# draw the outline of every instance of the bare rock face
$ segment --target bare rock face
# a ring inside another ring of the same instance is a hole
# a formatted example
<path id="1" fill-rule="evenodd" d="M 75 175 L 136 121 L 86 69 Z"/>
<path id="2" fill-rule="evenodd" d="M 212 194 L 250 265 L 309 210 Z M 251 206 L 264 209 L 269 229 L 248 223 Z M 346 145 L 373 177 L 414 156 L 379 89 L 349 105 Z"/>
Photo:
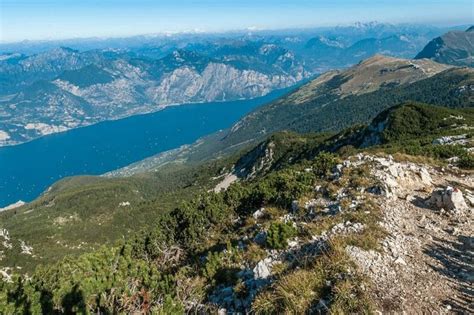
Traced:
<path id="1" fill-rule="evenodd" d="M 468 203 L 471 207 L 474 207 L 474 194 L 470 191 L 466 190 L 466 192 L 465 196 L 464 196 Z"/>
<path id="2" fill-rule="evenodd" d="M 264 216 L 265 212 L 265 210 L 266 209 L 263 208 L 259 209 L 253 213 L 253 218 L 257 220 L 258 219 Z"/>
<path id="3" fill-rule="evenodd" d="M 365 156 L 361 155 L 356 163 L 357 164 L 368 162 L 373 162 L 372 171 L 374 176 L 380 180 L 381 184 L 380 186 L 370 188 L 371 191 L 376 194 L 381 194 L 393 198 L 404 197 L 409 192 L 427 189 L 432 186 L 433 181 L 427 168 L 426 167 L 409 162 L 397 162 L 390 156 L 386 157 L 381 157 Z"/>
<path id="4" fill-rule="evenodd" d="M 431 197 L 428 201 L 429 204 L 438 208 L 452 211 L 457 212 L 461 212 L 469 209 L 469 208 L 464 199 L 463 194 L 459 189 L 448 186 L 444 189 L 440 189 L 433 191 Z"/>

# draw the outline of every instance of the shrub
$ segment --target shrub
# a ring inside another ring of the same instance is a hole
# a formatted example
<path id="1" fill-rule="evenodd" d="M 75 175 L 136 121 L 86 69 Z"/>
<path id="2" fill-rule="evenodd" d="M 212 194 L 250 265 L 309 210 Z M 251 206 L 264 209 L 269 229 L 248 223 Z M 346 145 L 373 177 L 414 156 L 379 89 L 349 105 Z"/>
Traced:
<path id="1" fill-rule="evenodd" d="M 466 169 L 474 169 L 474 156 L 471 154 L 466 153 L 462 155 L 461 155 L 459 160 L 458 163 L 459 167 Z"/>
<path id="2" fill-rule="evenodd" d="M 210 252 L 207 257 L 203 272 L 204 276 L 211 282 L 214 284 L 234 284 L 237 280 L 236 274 L 240 271 L 239 267 L 239 263 L 241 260 L 241 251 L 236 248 L 232 248 L 228 243 L 227 250 L 220 252 Z"/>
<path id="3" fill-rule="evenodd" d="M 281 249 L 286 248 L 288 244 L 287 241 L 290 238 L 295 236 L 297 231 L 290 221 L 286 223 L 272 223 L 267 234 L 266 242 L 269 247 L 275 249 Z"/>
<path id="4" fill-rule="evenodd" d="M 322 152 L 318 154 L 313 163 L 313 169 L 316 175 L 321 177 L 328 176 L 330 175 L 333 168 L 337 165 L 339 161 L 336 155 L 326 152 Z"/>

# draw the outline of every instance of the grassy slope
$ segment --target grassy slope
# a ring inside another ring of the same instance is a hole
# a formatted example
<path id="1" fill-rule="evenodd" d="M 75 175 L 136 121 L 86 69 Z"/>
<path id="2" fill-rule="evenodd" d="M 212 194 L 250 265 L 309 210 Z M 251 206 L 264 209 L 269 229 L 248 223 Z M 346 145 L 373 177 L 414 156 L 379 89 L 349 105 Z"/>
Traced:
<path id="1" fill-rule="evenodd" d="M 190 199 L 198 193 L 214 186 L 209 178 L 217 173 L 228 161 L 221 161 L 216 163 L 212 162 L 198 167 L 178 166 L 166 167 L 158 173 L 122 178 L 76 177 L 65 179 L 57 183 L 38 199 L 24 207 L 0 213 L 0 226 L 8 230 L 12 239 L 13 249 L 7 251 L 5 257 L 0 262 L 2 266 L 20 266 L 30 271 L 39 263 L 49 263 L 67 255 L 85 252 L 104 244 L 109 244 L 122 237 L 152 226 L 161 214 L 171 210 L 181 202 Z M 33 247 L 34 258 L 20 253 L 20 239 Z M 119 206 L 123 202 L 129 202 L 130 206 Z"/>
<path id="2" fill-rule="evenodd" d="M 464 94 L 459 92 L 459 87 L 474 84 L 474 72 L 466 69 L 455 69 L 443 72 L 433 77 L 416 82 L 411 84 L 393 87 L 384 87 L 374 92 L 361 95 L 350 96 L 333 101 L 329 99 L 322 98 L 296 105 L 292 103 L 281 102 L 277 104 L 267 106 L 256 112 L 246 120 L 246 124 L 236 131 L 229 134 L 224 140 L 228 143 L 237 143 L 243 141 L 264 130 L 268 133 L 280 130 L 290 130 L 302 132 L 338 131 L 358 123 L 367 123 L 383 110 L 406 101 L 415 101 L 450 107 L 460 107 L 473 106 L 474 102 L 472 92 L 467 90 Z"/>

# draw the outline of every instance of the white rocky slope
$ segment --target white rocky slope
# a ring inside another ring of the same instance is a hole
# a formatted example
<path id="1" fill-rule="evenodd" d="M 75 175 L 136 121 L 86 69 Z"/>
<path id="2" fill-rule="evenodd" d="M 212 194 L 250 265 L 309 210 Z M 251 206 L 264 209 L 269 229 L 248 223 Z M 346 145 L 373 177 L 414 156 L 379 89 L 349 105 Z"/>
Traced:
<path id="1" fill-rule="evenodd" d="M 373 173 L 385 184 L 382 191 L 387 193 L 381 198 L 380 203 L 384 216 L 382 224 L 389 235 L 383 240 L 383 252 L 365 251 L 355 247 L 348 247 L 347 251 L 358 264 L 363 272 L 370 277 L 375 286 L 374 294 L 381 308 L 394 304 L 406 312 L 445 313 L 449 311 L 466 312 L 473 309 L 472 300 L 473 264 L 473 238 L 474 234 L 472 192 L 474 188 L 474 176 L 450 169 L 437 168 L 406 162 L 396 162 L 391 159 L 382 158 L 364 157 L 363 160 L 374 161 Z M 444 202 L 433 202 L 439 194 L 439 187 L 445 196 Z"/>

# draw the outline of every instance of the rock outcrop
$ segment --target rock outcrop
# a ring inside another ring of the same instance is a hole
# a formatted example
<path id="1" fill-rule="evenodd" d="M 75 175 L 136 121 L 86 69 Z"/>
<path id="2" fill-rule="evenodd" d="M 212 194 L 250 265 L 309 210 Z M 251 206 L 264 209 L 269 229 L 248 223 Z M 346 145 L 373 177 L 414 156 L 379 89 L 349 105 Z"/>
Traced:
<path id="1" fill-rule="evenodd" d="M 434 190 L 432 194 L 430 199 L 428 200 L 428 204 L 432 205 L 438 208 L 438 209 L 442 209 L 458 213 L 465 211 L 469 208 L 464 199 L 462 191 L 457 188 L 448 186 L 447 188 Z"/>

